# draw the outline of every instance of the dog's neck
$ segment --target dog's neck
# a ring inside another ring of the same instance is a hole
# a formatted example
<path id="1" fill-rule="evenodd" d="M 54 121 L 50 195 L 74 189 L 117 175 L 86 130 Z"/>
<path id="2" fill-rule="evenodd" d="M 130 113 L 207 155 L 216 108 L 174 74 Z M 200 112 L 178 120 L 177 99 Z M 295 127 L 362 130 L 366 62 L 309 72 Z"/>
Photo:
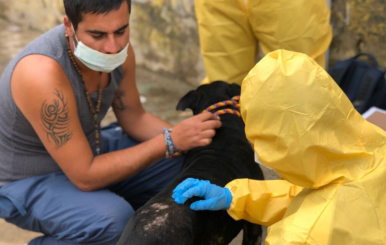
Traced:
<path id="1" fill-rule="evenodd" d="M 216 130 L 216 134 L 211 144 L 207 146 L 194 149 L 191 151 L 200 151 L 214 149 L 222 149 L 220 148 L 228 149 L 227 145 L 228 146 L 232 145 L 239 146 L 245 145 L 250 146 L 246 138 L 244 130 L 245 125 L 241 117 L 236 115 L 228 114 L 220 115 L 220 119 L 222 123 L 222 127 Z"/>
<path id="2" fill-rule="evenodd" d="M 211 105 L 202 110 L 197 110 L 193 113 L 195 114 L 209 112 L 213 113 L 216 115 L 230 114 L 234 114 L 238 116 L 240 116 L 240 114 L 239 110 L 240 106 L 238 102 L 239 98 L 239 96 L 236 97 L 238 98 L 235 97 L 229 100 L 218 102 Z"/>

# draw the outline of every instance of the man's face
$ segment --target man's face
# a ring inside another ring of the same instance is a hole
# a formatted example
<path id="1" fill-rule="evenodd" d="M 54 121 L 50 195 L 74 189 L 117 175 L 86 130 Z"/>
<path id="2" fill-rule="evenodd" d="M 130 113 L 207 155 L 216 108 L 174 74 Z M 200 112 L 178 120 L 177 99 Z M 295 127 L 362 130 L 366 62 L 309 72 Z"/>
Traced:
<path id="1" fill-rule="evenodd" d="M 124 49 L 128 42 L 130 33 L 129 24 L 129 19 L 130 15 L 128 5 L 126 1 L 124 1 L 118 10 L 111 11 L 107 14 L 104 13 L 100 14 L 96 14 L 88 13 L 83 15 L 82 21 L 78 24 L 78 28 L 76 32 L 78 40 L 83 42 L 87 46 L 102 53 L 109 54 L 115 54 Z"/>

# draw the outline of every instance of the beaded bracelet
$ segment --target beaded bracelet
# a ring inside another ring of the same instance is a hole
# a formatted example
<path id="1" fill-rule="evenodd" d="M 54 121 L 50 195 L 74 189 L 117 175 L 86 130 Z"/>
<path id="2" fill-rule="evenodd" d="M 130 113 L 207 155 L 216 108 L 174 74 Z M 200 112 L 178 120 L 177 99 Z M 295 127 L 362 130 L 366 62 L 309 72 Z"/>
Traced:
<path id="1" fill-rule="evenodd" d="M 164 128 L 163 130 L 165 138 L 166 147 L 167 149 L 165 154 L 165 158 L 168 159 L 174 158 L 180 156 L 182 153 L 176 150 L 175 149 L 175 148 L 170 135 L 170 132 L 172 132 L 172 129 L 168 129 Z"/>

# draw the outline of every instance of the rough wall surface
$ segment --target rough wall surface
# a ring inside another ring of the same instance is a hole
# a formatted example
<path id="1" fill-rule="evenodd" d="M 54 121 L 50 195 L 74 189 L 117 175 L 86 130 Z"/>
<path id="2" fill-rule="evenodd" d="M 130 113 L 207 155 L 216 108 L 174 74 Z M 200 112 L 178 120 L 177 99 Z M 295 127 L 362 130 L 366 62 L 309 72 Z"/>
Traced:
<path id="1" fill-rule="evenodd" d="M 334 39 L 330 51 L 330 63 L 334 63 L 339 60 L 351 57 L 360 52 L 367 52 L 373 54 L 378 60 L 381 65 L 386 69 L 386 0 L 332 0 L 332 11 L 331 20 L 334 30 Z"/>
<path id="2" fill-rule="evenodd" d="M 194 10 L 194 1 L 190 0 L 134 0 L 133 5 L 132 18 L 130 23 L 132 27 L 131 40 L 136 49 L 136 53 L 137 63 L 145 67 L 154 71 L 169 73 L 181 79 L 181 78 L 194 84 L 198 84 L 204 75 L 204 71 L 203 64 L 199 49 L 199 43 Z"/>
<path id="3" fill-rule="evenodd" d="M 194 0 L 132 0 L 133 7 L 131 21 L 131 41 L 135 49 L 137 64 L 153 71 L 170 75 L 197 85 L 205 73 L 199 47 L 197 28 L 194 11 Z M 374 54 L 378 59 L 383 67 L 386 67 L 386 0 L 332 0 L 332 10 L 331 21 L 334 28 L 334 39 L 330 51 L 330 65 L 337 61 L 354 56 L 357 52 L 368 52 Z M 62 0 L 20 0 L 14 1 L 0 0 L 0 15 L 16 23 L 29 26 L 33 28 L 45 31 L 62 22 L 64 13 Z"/>
<path id="4" fill-rule="evenodd" d="M 131 28 L 131 40 L 136 54 L 137 64 L 153 71 L 172 76 L 189 82 L 193 84 L 198 84 L 205 75 L 202 59 L 199 50 L 199 44 L 194 11 L 194 0 L 132 0 L 132 14 L 130 22 Z M 46 31 L 62 22 L 64 14 L 63 0 L 20 0 L 14 1 L 4 0 L 0 0 L 0 15 L 16 23 L 29 26 L 42 31 Z"/>
<path id="5" fill-rule="evenodd" d="M 32 28 L 45 31 L 57 25 L 63 21 L 64 11 L 63 4 L 63 0 L 17 0 L 13 1 L 5 0 L 0 0 L 0 15 L 8 19 L 13 22 L 31 27 Z"/>

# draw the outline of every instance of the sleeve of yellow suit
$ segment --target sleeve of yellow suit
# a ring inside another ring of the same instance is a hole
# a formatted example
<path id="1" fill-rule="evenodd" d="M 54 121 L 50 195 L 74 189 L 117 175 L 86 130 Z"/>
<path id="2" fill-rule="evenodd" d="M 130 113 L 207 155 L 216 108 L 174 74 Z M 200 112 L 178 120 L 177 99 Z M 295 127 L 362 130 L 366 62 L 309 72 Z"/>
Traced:
<path id="1" fill-rule="evenodd" d="M 242 7 L 243 5 L 242 1 L 232 0 L 195 0 L 195 7 L 199 33 L 200 42 L 200 46 L 207 76 L 201 84 L 207 84 L 219 80 L 225 81 L 229 83 L 236 83 L 240 85 L 242 81 L 255 64 L 255 60 L 258 52 L 258 43 L 249 24 L 248 18 L 245 11 Z"/>
<path id="2" fill-rule="evenodd" d="M 297 194 L 303 190 L 303 188 L 292 184 L 290 182 L 283 180 L 274 180 L 262 181 L 247 179 L 237 179 L 225 185 L 232 192 L 232 200 L 228 213 L 233 219 L 238 220 L 243 219 L 253 223 L 269 226 L 282 219 L 291 201 Z"/>

